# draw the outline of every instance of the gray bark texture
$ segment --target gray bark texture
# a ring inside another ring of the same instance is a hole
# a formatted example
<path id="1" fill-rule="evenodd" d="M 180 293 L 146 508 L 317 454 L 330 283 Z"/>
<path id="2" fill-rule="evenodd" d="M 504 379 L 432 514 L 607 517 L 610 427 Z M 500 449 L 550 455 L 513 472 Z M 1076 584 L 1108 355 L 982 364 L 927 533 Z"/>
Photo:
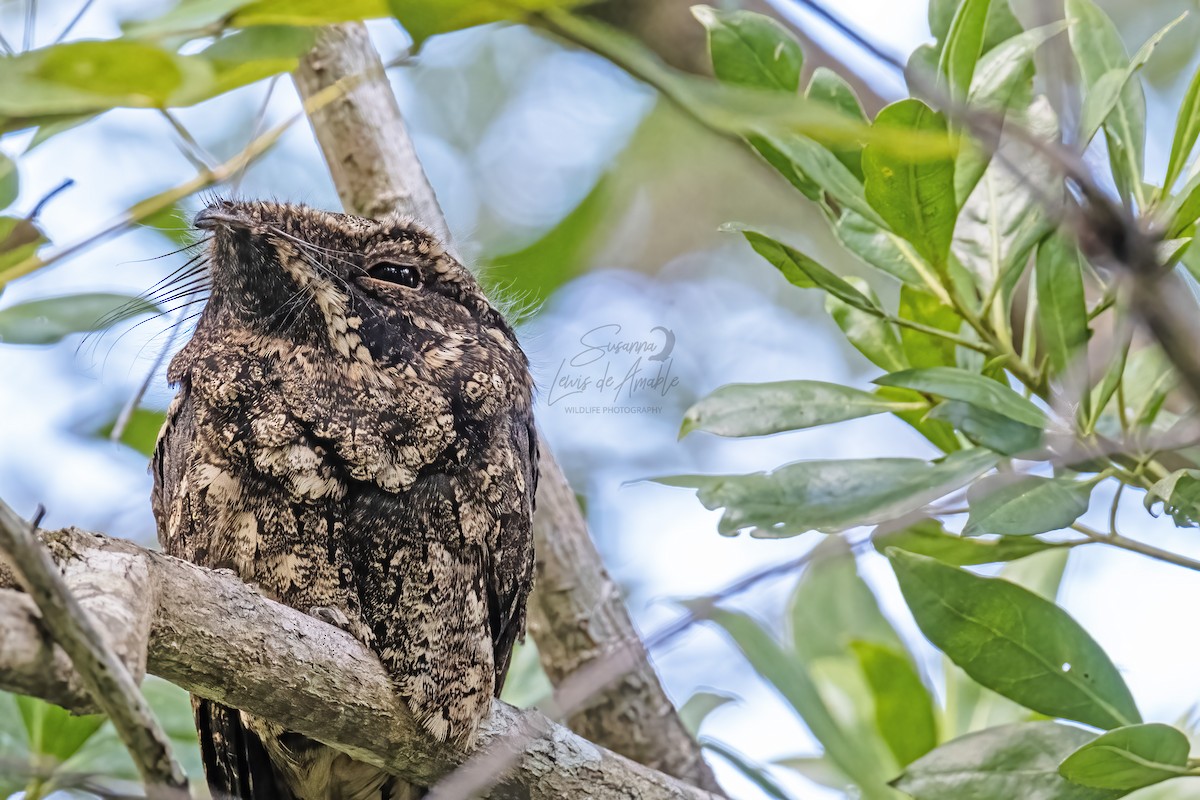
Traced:
<path id="1" fill-rule="evenodd" d="M 694 738 L 686 731 L 649 662 L 615 583 L 605 571 L 573 494 L 545 441 L 541 442 L 540 477 L 534 529 L 538 579 L 529 605 L 530 627 L 546 673 L 556 685 L 571 673 L 607 658 L 617 650 L 633 648 L 639 662 L 634 669 L 600 686 L 584 710 L 570 717 L 568 724 L 578 734 L 640 763 L 714 792 L 721 791 Z M 448 241 L 449 235 L 438 202 L 418 160 L 384 69 L 363 25 L 355 23 L 325 28 L 293 77 L 304 99 L 341 81 L 350 87 L 345 97 L 326 105 L 310 118 L 346 211 L 374 218 L 396 212 L 410 215 Z"/>
<path id="2" fill-rule="evenodd" d="M 246 710 L 382 768 L 418 785 L 431 785 L 471 755 L 430 739 L 409 715 L 374 654 L 349 634 L 296 610 L 271 601 L 237 579 L 115 539 L 75 529 L 39 533 L 73 593 L 96 592 L 87 614 L 109 642 L 147 642 L 147 670 L 199 696 Z M 496 700 L 474 749 L 503 748 L 516 732 L 539 731 L 490 793 L 492 797 L 534 800 L 583 797 L 709 800 L 715 796 L 599 747 L 532 711 L 521 711 Z M 11 586 L 11 574 L 0 592 L 0 689 L 36 696 L 74 709 L 89 708 L 67 656 L 48 636 L 41 614 L 29 596 Z M 145 592 L 128 592 L 130 570 L 146 578 Z"/>

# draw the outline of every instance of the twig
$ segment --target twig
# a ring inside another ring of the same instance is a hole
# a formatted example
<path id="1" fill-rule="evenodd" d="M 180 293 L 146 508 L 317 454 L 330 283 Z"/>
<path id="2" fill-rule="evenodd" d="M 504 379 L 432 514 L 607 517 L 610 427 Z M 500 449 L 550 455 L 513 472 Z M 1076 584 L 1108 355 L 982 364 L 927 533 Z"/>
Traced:
<path id="1" fill-rule="evenodd" d="M 1200 571 L 1200 561 L 1135 540 L 1126 537 L 1114 531 L 1108 534 L 1098 531 L 1080 523 L 1073 523 L 1071 529 L 1086 536 L 1092 542 L 1102 543 L 1192 570 Z"/>
<path id="2" fill-rule="evenodd" d="M 65 40 L 66 38 L 94 3 L 94 0 L 85 0 L 77 12 L 54 40 L 52 44 L 58 44 Z"/>
<path id="3" fill-rule="evenodd" d="M 161 116 L 168 122 L 179 138 L 180 151 L 194 166 L 201 170 L 209 168 L 216 163 L 216 159 L 212 156 L 199 143 L 178 118 L 167 109 L 163 108 L 158 109 Z"/>
<path id="4" fill-rule="evenodd" d="M 108 717 L 131 755 L 144 783 L 149 798 L 175 799 L 187 796 L 187 784 L 183 771 L 172 755 L 168 738 L 158 723 L 124 663 L 117 657 L 66 585 L 55 562 L 34 535 L 35 527 L 27 525 L 5 504 L 0 501 L 0 546 L 11 560 L 26 589 L 41 611 L 43 623 L 58 645 L 68 654 L 88 692 Z"/>

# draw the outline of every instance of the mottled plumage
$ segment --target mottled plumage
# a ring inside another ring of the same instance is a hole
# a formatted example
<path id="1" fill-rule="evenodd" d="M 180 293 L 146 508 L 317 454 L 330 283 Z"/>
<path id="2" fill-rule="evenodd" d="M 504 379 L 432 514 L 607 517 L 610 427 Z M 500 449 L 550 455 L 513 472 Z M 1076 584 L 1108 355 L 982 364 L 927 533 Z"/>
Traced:
<path id="1" fill-rule="evenodd" d="M 211 568 L 228 568 L 272 598 L 341 626 L 374 650 L 417 719 L 437 739 L 469 743 L 502 683 L 513 644 L 522 633 L 533 566 L 531 528 L 537 457 L 527 362 L 509 326 L 485 298 L 474 279 L 429 233 L 402 218 L 380 222 L 280 203 L 218 203 L 197 216 L 196 225 L 213 231 L 210 253 L 211 296 L 191 340 L 172 361 L 168 378 L 180 387 L 154 455 L 154 507 L 161 543 L 168 553 Z M 396 796 L 401 790 L 387 775 L 309 740 L 218 704 L 196 700 L 196 714 L 208 779 L 214 792 L 257 799 L 346 800 Z"/>

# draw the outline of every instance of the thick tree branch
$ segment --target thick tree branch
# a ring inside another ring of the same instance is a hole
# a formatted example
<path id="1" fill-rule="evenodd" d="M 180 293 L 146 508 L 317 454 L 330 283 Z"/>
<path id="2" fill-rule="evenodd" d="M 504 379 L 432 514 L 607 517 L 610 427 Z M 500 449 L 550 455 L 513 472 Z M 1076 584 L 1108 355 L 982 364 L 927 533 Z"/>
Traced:
<path id="1" fill-rule="evenodd" d="M 648 766 L 717 792 L 719 788 L 694 739 L 688 734 L 646 657 L 617 587 L 605 571 L 570 488 L 544 441 L 540 461 L 541 478 L 535 527 L 538 583 L 530 602 L 531 626 L 546 672 L 554 682 L 620 648 L 637 647 L 639 666 L 598 693 L 590 707 L 569 719 L 570 726 L 581 735 Z M 406 213 L 447 238 L 446 226 L 437 201 L 414 152 L 392 90 L 365 28 L 359 23 L 323 29 L 314 49 L 302 62 L 294 77 L 302 98 L 346 77 L 362 74 L 368 76 L 343 98 L 312 116 L 312 123 L 346 210 L 371 217 L 398 211 Z"/>
<path id="2" fill-rule="evenodd" d="M 408 713 L 372 651 L 347 634 L 308 615 L 269 600 L 233 576 L 224 575 L 118 540 L 74 529 L 40 533 L 72 585 L 84 578 L 89 586 L 113 592 L 105 596 L 105 620 L 145 620 L 149 671 L 199 696 L 238 707 L 390 771 L 417 785 L 429 785 L 470 755 L 430 739 Z M 492 797 L 548 800 L 569 797 L 636 797 L 649 799 L 711 800 L 714 796 L 594 745 L 532 711 L 520 711 L 496 700 L 475 749 L 505 745 L 514 730 L 541 730 L 492 792 Z M 78 702 L 77 677 L 69 673 L 69 661 L 44 632 L 42 617 L 28 595 L 0 587 L 0 688 L 41 697 L 71 707 Z M 152 591 L 133 594 L 123 591 L 129 566 L 146 575 Z M 95 568 L 84 574 L 84 564 Z"/>
<path id="3" fill-rule="evenodd" d="M 15 568 L 15 576 L 37 605 L 43 626 L 68 656 L 83 686 L 112 723 L 119 737 L 128 750 L 152 800 L 186 796 L 186 780 L 181 767 L 173 757 L 168 739 L 141 693 L 133 676 L 67 585 L 51 555 L 36 538 L 32 527 L 0 501 L 0 547 Z M 103 620 L 120 624 L 128 620 L 146 620 L 145 615 L 128 615 L 114 609 L 113 613 L 100 615 Z M 25 652 L 42 652 L 45 647 L 33 647 Z"/>

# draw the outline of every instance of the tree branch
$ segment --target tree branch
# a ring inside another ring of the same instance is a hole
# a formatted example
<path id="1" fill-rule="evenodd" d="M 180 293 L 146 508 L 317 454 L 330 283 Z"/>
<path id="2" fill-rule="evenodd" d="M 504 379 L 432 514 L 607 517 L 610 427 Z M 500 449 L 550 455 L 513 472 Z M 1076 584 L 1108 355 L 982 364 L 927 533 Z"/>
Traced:
<path id="1" fill-rule="evenodd" d="M 0 547 L 11 560 L 17 578 L 38 606 L 42 624 L 70 659 L 82 685 L 109 719 L 129 752 L 151 800 L 187 796 L 184 772 L 172 754 L 168 738 L 142 695 L 134 678 L 68 587 L 53 558 L 35 537 L 32 526 L 23 520 L 6 504 L 0 503 Z M 107 621 L 120 623 L 129 619 L 145 621 L 145 614 L 125 615 L 114 609 Z M 25 652 L 42 652 L 45 647 L 34 647 Z"/>
<path id="2" fill-rule="evenodd" d="M 538 645 L 543 667 L 554 682 L 618 649 L 636 646 L 639 666 L 598 693 L 591 706 L 569 719 L 570 726 L 579 734 L 650 767 L 714 791 L 720 790 L 694 739 L 688 734 L 646 657 L 617 587 L 606 573 L 566 479 L 543 440 L 539 465 L 541 476 L 534 527 L 538 582 L 530 602 L 530 628 Z M 325 28 L 293 77 L 302 98 L 351 75 L 366 74 L 354 90 L 310 118 L 347 212 L 376 217 L 396 211 L 409 214 L 448 240 L 444 217 L 414 151 L 389 82 L 364 26 L 358 23 Z"/>
<path id="3" fill-rule="evenodd" d="M 39 534 L 76 591 L 80 580 L 101 591 L 113 591 L 95 599 L 107 608 L 102 620 L 143 620 L 142 635 L 148 643 L 148 670 L 194 694 L 245 710 L 421 785 L 430 785 L 470 755 L 432 740 L 410 716 L 373 652 L 348 634 L 299 611 L 271 601 L 240 580 L 115 539 L 73 528 Z M 519 755 L 491 796 L 547 800 L 569 797 L 636 797 L 651 800 L 714 800 L 714 796 L 596 746 L 533 711 L 521 711 L 496 700 L 475 748 L 503 747 L 515 729 L 544 731 Z M 0 587 L 0 687 L 76 708 L 78 676 L 69 673 L 69 661 L 43 631 L 44 621 L 29 596 Z M 128 567 L 145 574 L 152 591 L 133 593 L 125 591 Z"/>

